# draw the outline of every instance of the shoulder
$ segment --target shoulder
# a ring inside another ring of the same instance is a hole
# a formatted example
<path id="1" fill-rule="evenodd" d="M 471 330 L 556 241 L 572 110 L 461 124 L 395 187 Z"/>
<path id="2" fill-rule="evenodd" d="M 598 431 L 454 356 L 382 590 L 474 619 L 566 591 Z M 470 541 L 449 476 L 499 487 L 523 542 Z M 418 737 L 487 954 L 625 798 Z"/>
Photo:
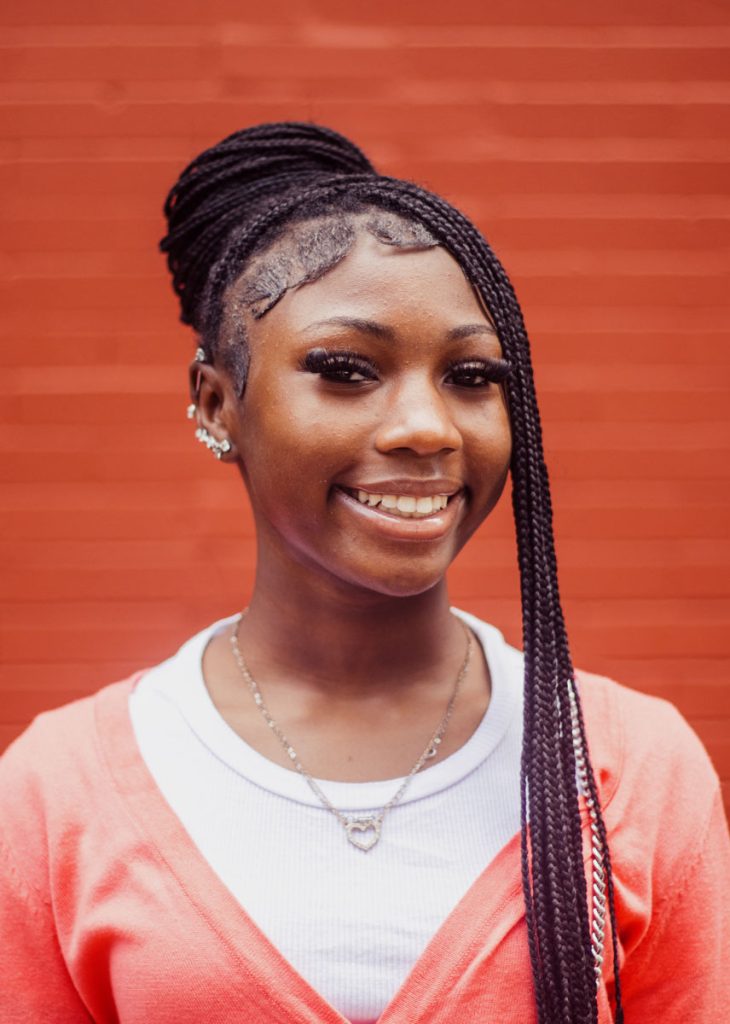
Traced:
<path id="1" fill-rule="evenodd" d="M 0 838 L 19 864 L 38 865 L 47 853 L 63 836 L 83 829 L 85 820 L 90 820 L 96 809 L 108 802 L 109 774 L 106 768 L 100 724 L 105 708 L 126 709 L 128 696 L 137 676 L 106 687 L 94 694 L 39 715 L 23 733 L 9 746 L 0 759 Z"/>
<path id="2" fill-rule="evenodd" d="M 717 788 L 718 776 L 700 739 L 679 711 L 668 701 L 629 688 L 605 677 L 585 672 L 578 672 L 577 677 L 591 757 L 595 770 L 601 772 L 605 800 L 615 799 L 621 789 L 651 782 L 654 799 L 662 803 L 670 796 L 675 809 L 679 798 L 699 787 Z"/>
<path id="3" fill-rule="evenodd" d="M 233 619 L 227 618 L 214 623 L 190 638 L 166 661 L 150 669 L 136 673 L 128 679 L 106 686 L 89 696 L 40 714 L 0 757 L 0 823 L 7 821 L 7 811 L 11 814 L 25 801 L 25 807 L 45 805 L 49 813 L 60 807 L 72 807 L 74 798 L 99 789 L 110 777 L 105 770 L 113 749 L 115 762 L 137 759 L 137 751 L 130 746 L 129 697 L 135 690 L 147 688 L 148 680 L 156 685 L 172 675 L 173 681 L 200 660 L 204 648 L 211 635 Z M 143 678 L 144 686 L 136 687 Z"/>
<path id="4" fill-rule="evenodd" d="M 584 673 L 577 673 L 591 761 L 596 779 L 608 836 L 619 901 L 629 907 L 651 908 L 651 914 L 668 899 L 701 859 L 711 830 L 727 830 L 717 809 L 721 804 L 718 776 L 700 739 L 676 708 L 667 701 L 629 689 L 609 679 Z"/>
<path id="5" fill-rule="evenodd" d="M 62 771 L 66 782 L 82 773 L 94 759 L 96 751 L 96 725 L 98 705 L 129 693 L 138 677 L 136 675 L 126 680 L 109 685 L 90 695 L 38 715 L 19 737 L 12 742 L 0 758 L 0 792 L 4 793 L 9 785 L 32 781 L 41 786 L 58 781 L 58 773 Z"/>
<path id="6" fill-rule="evenodd" d="M 719 922 L 724 915 L 723 902 L 730 876 L 730 842 L 717 774 L 701 741 L 677 709 L 667 701 L 641 693 L 599 676 L 577 673 L 589 748 L 609 842 L 620 946 L 625 963 L 622 972 L 626 1000 L 644 1020 L 640 1007 L 644 998 L 656 1007 L 658 997 L 646 980 L 660 959 L 681 986 L 670 998 L 678 1019 L 708 1020 L 704 998 L 713 999 L 713 960 L 720 963 L 729 939 Z M 696 977 L 704 978 L 704 988 L 696 985 Z M 692 972 L 694 991 L 686 986 Z"/>

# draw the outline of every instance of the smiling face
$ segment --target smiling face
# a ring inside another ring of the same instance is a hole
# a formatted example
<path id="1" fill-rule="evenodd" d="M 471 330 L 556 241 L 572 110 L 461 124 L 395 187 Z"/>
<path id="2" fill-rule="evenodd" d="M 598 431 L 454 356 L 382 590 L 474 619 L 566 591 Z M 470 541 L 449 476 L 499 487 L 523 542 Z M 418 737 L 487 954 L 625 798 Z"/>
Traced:
<path id="1" fill-rule="evenodd" d="M 420 593 L 439 583 L 452 560 L 497 501 L 505 483 L 511 452 L 510 430 L 502 380 L 507 369 L 497 337 L 459 266 L 444 249 L 404 250 L 385 245 L 363 231 L 344 260 L 316 281 L 288 291 L 261 319 L 246 321 L 251 361 L 243 400 L 231 380 L 224 380 L 224 396 L 214 420 L 235 445 L 257 524 L 259 559 L 275 559 L 277 564 L 301 567 L 350 588 L 402 596 Z"/>

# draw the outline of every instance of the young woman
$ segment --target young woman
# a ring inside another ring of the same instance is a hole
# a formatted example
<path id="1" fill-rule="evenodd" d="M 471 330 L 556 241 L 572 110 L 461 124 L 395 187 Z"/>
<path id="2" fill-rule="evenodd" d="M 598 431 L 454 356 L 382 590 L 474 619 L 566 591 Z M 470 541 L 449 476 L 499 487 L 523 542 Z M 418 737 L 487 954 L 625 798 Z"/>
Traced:
<path id="1" fill-rule="evenodd" d="M 696 1024 L 730 1019 L 728 888 L 730 848 L 717 777 L 695 735 L 668 704 L 573 670 L 560 604 L 548 487 L 526 332 L 509 280 L 484 239 L 462 214 L 416 185 L 379 176 L 356 146 L 327 128 L 287 122 L 240 131 L 202 154 L 183 172 L 166 203 L 170 231 L 163 241 L 185 321 L 197 331 L 189 413 L 198 440 L 241 471 L 256 521 L 258 557 L 254 591 L 245 611 L 202 631 L 163 665 L 39 718 L 5 755 L 0 773 L 2 1021 L 158 1024 L 241 1021 L 334 1024 L 649 1022 Z M 510 648 L 495 628 L 449 606 L 445 570 L 499 499 L 510 471 L 521 574 L 525 654 Z"/>

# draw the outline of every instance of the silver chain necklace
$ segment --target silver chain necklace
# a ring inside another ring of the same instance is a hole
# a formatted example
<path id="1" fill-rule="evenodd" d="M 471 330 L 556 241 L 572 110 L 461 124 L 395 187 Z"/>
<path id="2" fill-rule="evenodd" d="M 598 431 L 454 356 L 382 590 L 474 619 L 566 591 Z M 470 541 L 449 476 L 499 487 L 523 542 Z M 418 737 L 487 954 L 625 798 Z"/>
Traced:
<path id="1" fill-rule="evenodd" d="M 379 841 L 385 816 L 404 796 L 413 778 L 426 762 L 436 756 L 451 717 L 456 700 L 470 663 L 472 648 L 472 640 L 470 630 L 462 623 L 467 640 L 466 652 L 444 715 L 425 748 L 391 799 L 378 811 L 370 814 L 352 817 L 344 814 L 332 804 L 310 773 L 303 767 L 295 750 L 268 710 L 262 695 L 243 658 L 238 641 L 238 631 L 244 616 L 242 612 L 235 624 L 230 640 L 234 660 L 252 695 L 255 703 L 265 721 L 282 746 L 296 771 L 301 774 L 323 807 L 332 813 L 342 826 L 351 845 L 364 852 L 371 850 Z"/>

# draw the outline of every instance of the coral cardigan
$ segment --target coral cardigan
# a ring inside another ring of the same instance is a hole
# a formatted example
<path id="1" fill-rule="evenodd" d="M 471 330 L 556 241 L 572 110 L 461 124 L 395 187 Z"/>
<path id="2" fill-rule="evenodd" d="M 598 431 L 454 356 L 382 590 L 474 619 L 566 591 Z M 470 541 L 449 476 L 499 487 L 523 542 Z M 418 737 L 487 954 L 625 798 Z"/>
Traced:
<path id="1" fill-rule="evenodd" d="M 231 1024 L 345 1024 L 344 1018 L 301 978 L 255 925 L 209 867 L 161 795 L 138 752 L 127 708 L 134 679 L 104 688 L 94 696 L 40 716 L 0 761 L 0 1015 L 3 1024 Z M 730 843 L 716 776 L 696 736 L 671 706 L 598 677 L 579 676 L 587 731 L 610 839 L 615 879 L 624 1002 L 628 1024 L 703 1024 L 730 1020 Z M 520 877 L 519 836 L 515 836 L 487 867 L 439 929 L 380 1018 L 380 1024 L 477 1024 L 536 1021 Z M 599 993 L 599 1021 L 612 1022 L 610 954 Z"/>

